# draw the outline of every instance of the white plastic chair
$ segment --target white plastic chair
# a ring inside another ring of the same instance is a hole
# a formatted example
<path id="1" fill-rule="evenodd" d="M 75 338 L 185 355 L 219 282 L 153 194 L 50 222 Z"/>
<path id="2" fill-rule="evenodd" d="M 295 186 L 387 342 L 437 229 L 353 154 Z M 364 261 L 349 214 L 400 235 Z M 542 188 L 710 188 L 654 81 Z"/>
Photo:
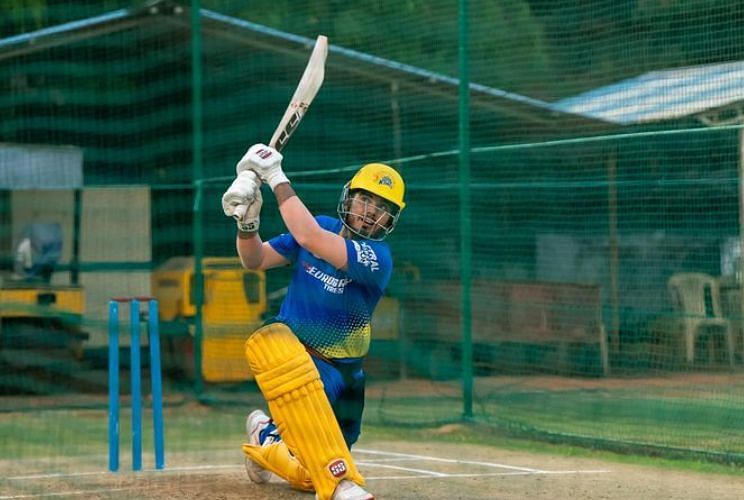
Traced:
<path id="1" fill-rule="evenodd" d="M 673 275 L 668 282 L 668 288 L 671 295 L 673 304 L 681 315 L 680 319 L 683 326 L 686 360 L 689 364 L 693 364 L 695 359 L 695 347 L 696 341 L 701 332 L 706 329 L 716 329 L 724 333 L 728 355 L 729 365 L 734 366 L 734 342 L 730 321 L 723 316 L 720 298 L 720 286 L 718 280 L 712 276 L 702 273 L 696 273 L 680 272 Z"/>

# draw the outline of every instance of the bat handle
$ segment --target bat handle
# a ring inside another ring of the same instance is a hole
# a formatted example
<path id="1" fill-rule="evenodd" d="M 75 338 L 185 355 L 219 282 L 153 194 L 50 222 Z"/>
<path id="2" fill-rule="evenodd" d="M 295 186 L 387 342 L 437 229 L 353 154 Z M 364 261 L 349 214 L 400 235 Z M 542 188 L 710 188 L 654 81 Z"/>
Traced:
<path id="1" fill-rule="evenodd" d="M 233 217 L 236 221 L 240 221 L 242 219 L 246 212 L 248 208 L 248 206 L 244 205 L 238 205 L 235 209 L 233 213 Z"/>

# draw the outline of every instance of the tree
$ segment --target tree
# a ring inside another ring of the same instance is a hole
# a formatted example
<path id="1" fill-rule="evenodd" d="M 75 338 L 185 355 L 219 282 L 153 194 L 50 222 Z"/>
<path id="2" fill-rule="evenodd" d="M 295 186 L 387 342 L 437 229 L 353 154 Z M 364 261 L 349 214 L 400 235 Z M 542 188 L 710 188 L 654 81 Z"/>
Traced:
<path id="1" fill-rule="evenodd" d="M 313 38 L 319 33 L 325 33 L 334 44 L 456 77 L 458 72 L 458 2 L 438 0 L 360 0 L 353 2 L 333 0 L 314 0 L 302 3 L 271 0 L 259 0 L 231 13 L 246 19 L 279 29 Z M 473 0 L 470 6 L 471 20 L 470 55 L 473 81 L 517 92 L 538 93 L 550 80 L 550 66 L 540 24 L 533 15 L 526 0 Z M 214 7 L 224 6 L 229 2 L 217 0 Z"/>

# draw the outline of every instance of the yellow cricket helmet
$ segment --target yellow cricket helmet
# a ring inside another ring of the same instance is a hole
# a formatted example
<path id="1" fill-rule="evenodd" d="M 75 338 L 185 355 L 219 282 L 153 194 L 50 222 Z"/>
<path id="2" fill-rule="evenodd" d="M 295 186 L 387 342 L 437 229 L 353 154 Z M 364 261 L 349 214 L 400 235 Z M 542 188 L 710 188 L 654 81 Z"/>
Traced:
<path id="1" fill-rule="evenodd" d="M 402 178 L 398 172 L 390 166 L 380 163 L 371 163 L 362 167 L 352 178 L 349 183 L 349 190 L 362 189 L 376 195 L 393 203 L 398 207 L 399 211 L 405 207 L 404 198 L 405 185 Z"/>
<path id="2" fill-rule="evenodd" d="M 345 226 L 354 233 L 365 238 L 376 240 L 383 240 L 396 226 L 400 213 L 405 206 L 404 198 L 405 188 L 404 182 L 400 174 L 390 166 L 380 163 L 371 163 L 361 167 L 352 178 L 344 187 L 338 205 L 338 214 Z M 388 213 L 389 217 L 385 224 L 380 224 L 378 229 L 369 234 L 363 234 L 359 231 L 354 229 L 347 221 L 351 206 L 351 197 L 356 190 L 362 190 L 377 196 L 395 205 L 396 209 Z"/>

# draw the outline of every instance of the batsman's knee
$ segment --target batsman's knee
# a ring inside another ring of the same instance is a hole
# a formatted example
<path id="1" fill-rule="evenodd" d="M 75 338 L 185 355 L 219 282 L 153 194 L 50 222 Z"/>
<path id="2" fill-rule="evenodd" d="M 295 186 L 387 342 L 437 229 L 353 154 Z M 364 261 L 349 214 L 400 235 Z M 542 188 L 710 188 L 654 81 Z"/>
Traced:
<path id="1" fill-rule="evenodd" d="M 293 390 L 319 381 L 319 374 L 308 353 L 288 326 L 281 323 L 272 323 L 261 328 L 253 333 L 245 343 L 245 352 L 250 368 L 255 375 L 256 381 L 268 401 L 289 393 Z"/>

